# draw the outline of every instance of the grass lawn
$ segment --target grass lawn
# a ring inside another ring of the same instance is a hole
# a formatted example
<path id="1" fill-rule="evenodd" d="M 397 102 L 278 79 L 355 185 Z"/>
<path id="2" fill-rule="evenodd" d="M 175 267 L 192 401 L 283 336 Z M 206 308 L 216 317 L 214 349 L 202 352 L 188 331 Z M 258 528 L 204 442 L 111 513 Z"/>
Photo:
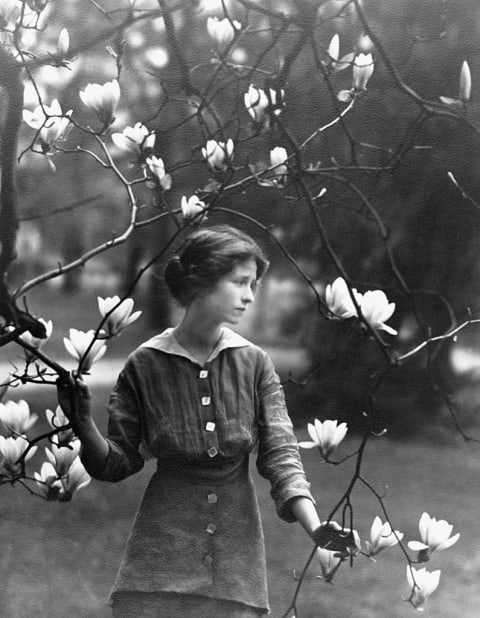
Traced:
<path id="1" fill-rule="evenodd" d="M 0 587 L 0 618 L 29 618 L 33 616 L 53 618 L 106 618 L 111 615 L 105 602 L 116 573 L 126 539 L 136 508 L 153 467 L 149 464 L 139 474 L 118 484 L 94 482 L 79 492 L 70 504 L 48 503 L 30 495 L 21 487 L 2 486 L 0 504 Z M 447 551 L 434 555 L 427 569 L 442 569 L 440 585 L 428 602 L 424 616 L 431 618 L 477 618 L 480 605 L 480 534 L 479 509 L 480 447 L 474 443 L 465 444 L 453 435 L 451 441 L 443 439 L 440 445 L 429 442 L 396 442 L 386 438 L 374 439 L 367 448 L 364 471 L 366 477 L 378 491 L 386 493 L 386 504 L 396 529 L 405 533 L 405 541 L 418 538 L 417 524 L 423 510 L 437 518 L 447 519 L 461 535 L 459 542 Z M 299 598 L 297 618 L 400 618 L 415 615 L 415 610 L 401 599 L 408 596 L 405 561 L 399 547 L 381 553 L 375 562 L 359 555 L 352 568 L 344 563 L 331 586 L 318 578 L 321 569 L 314 563 L 309 571 Z M 264 524 L 269 565 L 269 584 L 273 618 L 279 618 L 288 605 L 295 589 L 294 570 L 300 571 L 311 549 L 311 543 L 298 525 L 284 523 L 276 516 L 267 483 L 253 472 L 256 478 Z M 304 461 L 322 517 L 326 516 L 342 494 L 351 478 L 353 461 L 337 467 L 322 464 L 315 451 L 303 451 Z M 381 513 L 375 498 L 362 486 L 353 495 L 356 526 L 364 543 L 374 516 Z M 139 333 L 140 325 L 112 343 L 112 357 L 117 360 L 148 333 Z M 32 408 L 43 417 L 45 407 L 55 407 L 54 389 L 42 388 L 28 398 Z M 71 326 L 83 329 L 92 327 L 84 305 L 76 299 L 69 299 Z M 102 404 L 111 386 L 106 379 L 93 388 L 95 400 L 99 402 L 97 414 L 100 426 L 104 427 L 105 419 Z M 350 436 L 341 447 L 342 455 L 356 448 L 358 440 Z M 63 332 L 58 331 L 51 345 L 60 352 Z M 18 399 L 22 392 L 11 391 L 8 398 Z M 40 458 L 36 456 L 31 467 L 38 468 Z M 305 439 L 304 429 L 298 429 L 299 439 Z M 63 304 L 59 315 L 67 310 Z"/>
<path id="2" fill-rule="evenodd" d="M 143 471 L 117 485 L 95 481 L 79 492 L 70 504 L 48 503 L 29 495 L 23 488 L 3 486 L 0 507 L 0 531 L 2 542 L 0 557 L 0 577 L 3 593 L 0 597 L 0 616 L 7 618 L 47 617 L 52 618 L 107 618 L 110 612 L 104 603 L 114 578 L 135 510 L 152 469 L 150 463 Z M 424 615 L 432 618 L 477 617 L 480 604 L 478 584 L 480 573 L 480 524 L 478 520 L 480 461 L 478 446 L 458 444 L 437 446 L 419 443 L 399 443 L 383 438 L 372 441 L 366 453 L 365 475 L 379 491 L 387 491 L 386 503 L 396 528 L 404 532 L 406 540 L 418 538 L 416 523 L 424 510 L 434 517 L 448 519 L 462 535 L 458 543 L 447 551 L 433 556 L 428 570 L 442 568 L 441 584 L 429 601 Z M 413 608 L 402 600 L 408 593 L 405 577 L 405 563 L 399 548 L 392 548 L 380 554 L 376 563 L 359 555 L 352 568 L 344 564 L 331 585 L 317 578 L 320 568 L 313 564 L 303 586 L 298 607 L 298 618 L 356 618 L 379 617 L 399 618 L 415 614 Z M 266 481 L 256 478 L 267 543 L 272 617 L 278 618 L 287 606 L 295 588 L 294 570 L 300 571 L 312 545 L 300 527 L 277 519 Z M 321 514 L 325 516 L 341 495 L 351 475 L 352 463 L 336 467 L 322 464 L 314 451 L 302 451 Z M 364 542 L 374 516 L 380 513 L 376 499 L 360 487 L 354 494 L 356 525 Z M 34 401 L 39 414 L 50 402 L 43 400 L 46 389 Z M 342 454 L 356 447 L 356 438 L 349 438 L 342 447 Z M 107 396 L 105 386 L 100 386 L 94 394 L 100 400 Z M 103 414 L 99 412 L 99 423 L 104 423 Z"/>

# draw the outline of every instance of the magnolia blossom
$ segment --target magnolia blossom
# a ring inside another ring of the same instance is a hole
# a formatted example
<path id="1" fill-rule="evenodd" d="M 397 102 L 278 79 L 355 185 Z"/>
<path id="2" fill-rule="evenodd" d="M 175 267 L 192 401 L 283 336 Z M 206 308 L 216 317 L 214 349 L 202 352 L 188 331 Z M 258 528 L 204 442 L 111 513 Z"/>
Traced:
<path id="1" fill-rule="evenodd" d="M 47 458 L 54 467 L 58 476 L 63 477 L 69 470 L 75 458 L 79 456 L 81 444 L 78 439 L 74 439 L 68 444 L 63 446 L 59 446 L 54 443 L 51 446 L 51 450 L 45 447 L 45 451 Z"/>
<path id="2" fill-rule="evenodd" d="M 63 28 L 60 32 L 57 43 L 56 55 L 60 57 L 64 57 L 67 53 L 69 49 L 69 45 L 70 43 L 69 38 L 69 34 L 67 28 Z"/>
<path id="3" fill-rule="evenodd" d="M 267 109 L 270 104 L 276 115 L 280 114 L 283 102 L 284 90 L 269 89 L 268 94 L 263 90 L 250 85 L 247 93 L 244 94 L 244 103 L 248 112 L 254 121 L 259 123 L 263 121 Z"/>
<path id="4" fill-rule="evenodd" d="M 102 85 L 89 83 L 84 90 L 79 93 L 81 99 L 84 104 L 95 112 L 97 116 L 104 126 L 111 124 L 121 95 L 118 81 L 115 79 Z"/>
<path id="5" fill-rule="evenodd" d="M 334 452 L 345 437 L 349 427 L 344 423 L 339 423 L 335 420 L 326 420 L 322 422 L 316 418 L 313 424 L 308 423 L 307 430 L 312 440 L 308 441 L 299 442 L 299 447 L 309 449 L 317 447 L 325 460 Z"/>
<path id="6" fill-rule="evenodd" d="M 104 326 L 109 336 L 118 336 L 124 328 L 131 324 L 139 318 L 142 312 L 138 311 L 131 313 L 135 302 L 130 298 L 126 298 L 121 301 L 118 295 L 114 295 L 116 296 L 103 298 L 97 297 L 98 306 L 100 314 L 105 318 Z"/>
<path id="7" fill-rule="evenodd" d="M 42 490 L 47 500 L 55 500 L 63 490 L 63 486 L 61 481 L 58 477 L 57 472 L 51 462 L 43 462 L 39 472 L 34 471 L 34 478 L 36 483 Z"/>
<path id="8" fill-rule="evenodd" d="M 268 97 L 262 89 L 256 88 L 252 85 L 250 85 L 248 91 L 244 96 L 244 102 L 248 112 L 254 121 L 261 122 L 269 103 Z"/>
<path id="9" fill-rule="evenodd" d="M 148 149 L 152 149 L 155 143 L 155 133 L 151 133 L 142 123 L 138 122 L 133 127 L 129 126 L 125 127 L 122 133 L 113 133 L 111 136 L 113 143 L 122 151 L 128 153 L 137 157 L 141 154 L 142 150 Z"/>
<path id="10" fill-rule="evenodd" d="M 356 91 L 365 90 L 368 82 L 374 70 L 374 65 L 372 55 L 371 53 L 366 54 L 360 53 L 355 57 L 353 67 L 353 85 Z"/>
<path id="11" fill-rule="evenodd" d="M 57 429 L 69 425 L 69 421 L 63 412 L 60 406 L 57 406 L 54 412 L 47 408 L 45 412 L 47 420 L 52 429 Z M 62 430 L 52 436 L 51 441 L 58 446 L 66 445 L 71 442 L 74 436 L 73 429 L 68 429 Z"/>
<path id="12" fill-rule="evenodd" d="M 287 174 L 288 169 L 286 164 L 288 160 L 288 155 L 286 149 L 282 147 L 277 146 L 270 151 L 270 163 L 271 167 L 275 167 L 275 173 L 282 176 Z"/>
<path id="13" fill-rule="evenodd" d="M 220 141 L 218 142 L 212 139 L 207 141 L 206 146 L 202 150 L 202 155 L 206 160 L 210 167 L 215 171 L 224 171 L 227 167 L 233 155 L 234 145 L 232 139 L 228 139 L 226 143 Z"/>
<path id="14" fill-rule="evenodd" d="M 156 180 L 152 187 L 147 181 L 150 188 L 155 188 L 158 182 L 165 192 L 170 189 L 172 185 L 172 180 L 171 175 L 165 172 L 165 167 L 164 163 L 162 159 L 152 155 L 146 159 L 146 164 L 149 171 Z"/>
<path id="15" fill-rule="evenodd" d="M 37 420 L 38 416 L 30 412 L 29 404 L 24 400 L 20 400 L 17 402 L 9 401 L 4 404 L 0 402 L 0 422 L 11 432 L 15 435 L 18 436 L 27 432 Z"/>
<path id="16" fill-rule="evenodd" d="M 326 286 L 326 303 L 329 310 L 333 315 L 341 319 L 347 319 L 358 315 L 357 310 L 352 299 L 352 294 L 357 300 L 358 305 L 361 301 L 361 294 L 359 294 L 355 288 L 352 288 L 351 293 L 346 282 L 342 277 L 338 277 L 333 283 Z"/>
<path id="17" fill-rule="evenodd" d="M 419 529 L 421 541 L 409 541 L 408 546 L 411 550 L 418 551 L 418 561 L 425 562 L 429 560 L 431 555 L 434 551 L 441 551 L 447 549 L 457 542 L 460 536 L 459 532 L 453 536 L 450 536 L 454 526 L 450 524 L 445 520 L 437 520 L 424 512 L 421 517 L 419 523 Z"/>
<path id="18" fill-rule="evenodd" d="M 0 465 L 0 473 L 5 473 L 11 475 L 16 475 L 22 472 L 22 466 L 19 460 L 25 452 L 29 445 L 27 438 L 23 435 L 16 437 L 8 437 L 0 436 L 0 453 L 3 457 L 3 460 Z M 25 462 L 31 458 L 35 453 L 38 447 L 34 445 L 26 454 L 24 458 Z"/>
<path id="19" fill-rule="evenodd" d="M 323 579 L 327 582 L 331 582 L 336 571 L 341 563 L 342 559 L 339 553 L 319 547 L 316 549 L 317 555 L 320 565 Z"/>
<path id="20" fill-rule="evenodd" d="M 349 53 L 340 58 L 340 39 L 338 34 L 334 34 L 331 40 L 327 49 L 327 53 L 329 57 L 329 62 L 325 64 L 330 67 L 333 72 L 338 72 L 345 69 L 353 63 L 354 57 L 354 53 Z"/>
<path id="21" fill-rule="evenodd" d="M 270 160 L 268 166 L 263 162 L 250 166 L 255 175 L 259 174 L 257 181 L 260 186 L 282 188 L 285 186 L 288 176 L 288 153 L 284 147 L 275 147 L 270 152 Z"/>
<path id="22" fill-rule="evenodd" d="M 47 154 L 55 146 L 56 142 L 66 137 L 67 134 L 70 129 L 70 120 L 72 109 L 63 114 L 60 104 L 57 99 L 53 99 L 51 106 L 45 105 L 36 107 L 33 111 L 27 110 L 23 110 L 23 118 L 24 122 L 37 131 L 43 153 Z"/>
<path id="23" fill-rule="evenodd" d="M 439 583 L 441 572 L 439 569 L 432 572 L 428 571 L 425 568 L 417 569 L 407 565 L 406 575 L 408 583 L 412 590 L 409 600 L 412 605 L 418 610 L 422 612 L 428 596 L 429 596 L 435 591 Z"/>
<path id="24" fill-rule="evenodd" d="M 183 217 L 186 219 L 190 219 L 195 217 L 201 213 L 206 211 L 206 204 L 195 195 L 192 195 L 188 200 L 186 196 L 182 196 L 181 201 L 181 206 Z"/>
<path id="25" fill-rule="evenodd" d="M 37 320 L 44 325 L 45 329 L 45 338 L 34 337 L 28 330 L 20 335 L 20 340 L 27 344 L 36 349 L 40 349 L 43 345 L 50 337 L 53 331 L 53 325 L 51 320 L 47 321 L 41 318 Z M 28 360 L 33 360 L 34 356 L 29 350 L 25 350 L 26 355 Z"/>
<path id="26" fill-rule="evenodd" d="M 395 308 L 395 303 L 390 303 L 382 290 L 366 291 L 361 297 L 360 304 L 362 315 L 372 328 L 379 330 L 383 330 L 393 335 L 397 335 L 397 331 L 384 323 L 390 318 L 394 312 Z"/>
<path id="27" fill-rule="evenodd" d="M 383 549 L 396 545 L 403 538 L 403 534 L 398 531 L 393 532 L 393 531 L 389 522 L 382 523 L 381 517 L 376 516 L 372 524 L 370 531 L 370 541 L 366 541 L 369 557 L 378 554 Z"/>
<path id="28" fill-rule="evenodd" d="M 241 25 L 238 21 L 225 18 L 220 20 L 216 17 L 208 17 L 207 22 L 207 30 L 210 37 L 214 40 L 218 47 L 225 47 L 234 39 L 236 31 L 241 29 Z"/>
<path id="29" fill-rule="evenodd" d="M 76 457 L 73 461 L 67 474 L 61 479 L 63 490 L 60 500 L 64 502 L 70 501 L 74 493 L 89 484 L 92 479 L 85 469 L 79 457 Z"/>
<path id="30" fill-rule="evenodd" d="M 16 22 L 19 18 L 21 14 L 22 10 L 22 5 L 16 0 L 3 0 L 0 3 L 0 23 L 2 27 L 11 30 L 13 30 Z"/>
<path id="31" fill-rule="evenodd" d="M 379 330 L 383 330 L 393 335 L 397 335 L 397 331 L 384 323 L 392 316 L 395 309 L 395 303 L 390 303 L 382 290 L 371 290 L 361 294 L 354 287 L 350 291 L 346 282 L 342 277 L 338 277 L 331 285 L 327 285 L 325 299 L 329 311 L 336 317 L 343 319 L 348 319 L 352 317 L 358 317 L 358 313 L 357 308 L 353 302 L 352 295 L 360 309 L 362 315 L 372 328 Z"/>
<path id="32" fill-rule="evenodd" d="M 106 345 L 104 341 L 95 339 L 95 330 L 90 330 L 86 332 L 72 328 L 69 332 L 69 338 L 64 337 L 64 344 L 67 351 L 70 355 L 81 363 L 81 369 L 82 373 L 88 372 L 93 364 L 101 358 L 106 353 Z"/>

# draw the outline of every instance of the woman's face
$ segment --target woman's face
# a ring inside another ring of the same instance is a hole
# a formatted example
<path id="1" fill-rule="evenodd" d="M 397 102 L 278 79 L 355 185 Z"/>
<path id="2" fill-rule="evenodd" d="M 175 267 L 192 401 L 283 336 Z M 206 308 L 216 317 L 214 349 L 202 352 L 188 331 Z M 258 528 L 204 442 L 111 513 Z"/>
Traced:
<path id="1" fill-rule="evenodd" d="M 223 276 L 213 288 L 195 297 L 190 307 L 199 312 L 199 319 L 207 320 L 217 324 L 227 323 L 232 324 L 237 324 L 243 316 L 248 306 L 253 302 L 257 284 L 257 265 L 254 259 L 239 263 L 227 274 Z"/>

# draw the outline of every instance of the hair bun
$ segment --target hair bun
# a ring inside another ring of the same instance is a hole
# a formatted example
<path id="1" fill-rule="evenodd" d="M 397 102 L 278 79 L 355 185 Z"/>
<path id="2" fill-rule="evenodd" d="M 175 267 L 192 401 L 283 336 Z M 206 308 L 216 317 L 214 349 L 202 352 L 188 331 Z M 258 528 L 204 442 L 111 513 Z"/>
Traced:
<path id="1" fill-rule="evenodd" d="M 178 295 L 184 286 L 184 280 L 187 273 L 179 255 L 174 255 L 167 262 L 164 272 L 164 279 L 170 291 L 174 297 L 178 299 Z"/>
<path id="2" fill-rule="evenodd" d="M 167 263 L 166 268 L 170 269 L 178 275 L 184 275 L 185 273 L 185 269 L 181 260 L 180 256 L 176 255 L 175 255 L 171 257 Z"/>

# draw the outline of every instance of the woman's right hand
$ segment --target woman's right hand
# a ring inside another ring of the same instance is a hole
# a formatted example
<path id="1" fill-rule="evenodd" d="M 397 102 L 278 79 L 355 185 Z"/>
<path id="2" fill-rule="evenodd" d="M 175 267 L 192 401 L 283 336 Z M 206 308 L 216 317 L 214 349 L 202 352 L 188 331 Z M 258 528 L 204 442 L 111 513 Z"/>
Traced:
<path id="1" fill-rule="evenodd" d="M 56 383 L 57 387 L 58 402 L 64 413 L 73 425 L 81 424 L 87 422 L 91 419 L 91 408 L 90 403 L 91 397 L 91 393 L 86 383 L 78 376 L 70 376 L 66 379 L 63 377 L 59 377 Z"/>

